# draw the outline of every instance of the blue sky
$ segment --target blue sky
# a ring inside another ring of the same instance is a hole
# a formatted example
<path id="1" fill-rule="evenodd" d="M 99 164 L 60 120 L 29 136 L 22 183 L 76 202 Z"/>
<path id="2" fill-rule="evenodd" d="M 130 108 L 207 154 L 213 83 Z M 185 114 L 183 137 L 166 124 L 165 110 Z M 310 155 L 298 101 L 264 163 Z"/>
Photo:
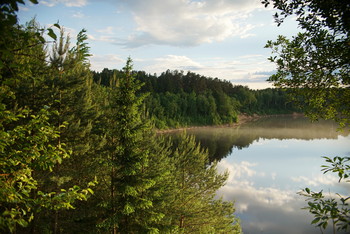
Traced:
<path id="1" fill-rule="evenodd" d="M 270 87 L 272 86 L 264 80 L 275 70 L 275 66 L 266 59 L 270 56 L 270 50 L 263 48 L 267 40 L 275 40 L 279 34 L 289 36 L 296 35 L 298 28 L 293 18 L 289 19 L 278 28 L 273 19 L 274 9 L 265 9 L 259 0 L 40 0 L 37 6 L 28 2 L 20 8 L 19 15 L 20 23 L 23 24 L 35 17 L 42 26 L 48 27 L 58 21 L 63 26 L 73 39 L 80 30 L 85 28 L 89 37 L 88 41 L 93 55 L 90 60 L 92 70 L 100 71 L 104 68 L 119 69 L 123 67 L 128 56 L 134 60 L 134 70 L 143 70 L 151 74 L 155 73 L 160 74 L 168 69 L 175 70 L 191 71 L 206 76 L 228 80 L 235 84 L 248 85 L 252 89 Z"/>

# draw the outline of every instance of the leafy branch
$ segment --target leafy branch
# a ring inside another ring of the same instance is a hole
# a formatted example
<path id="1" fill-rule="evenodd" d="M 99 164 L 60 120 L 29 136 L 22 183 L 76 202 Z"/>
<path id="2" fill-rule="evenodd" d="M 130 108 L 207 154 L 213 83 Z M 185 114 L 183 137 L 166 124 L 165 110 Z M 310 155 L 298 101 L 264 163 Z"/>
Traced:
<path id="1" fill-rule="evenodd" d="M 344 197 L 337 193 L 338 199 L 332 198 L 333 197 L 327 198 L 323 193 L 323 191 L 317 192 L 312 191 L 308 188 L 306 188 L 301 191 L 297 193 L 300 195 L 306 197 L 306 201 L 308 201 L 308 205 L 302 209 L 307 209 L 310 213 L 314 215 L 314 218 L 310 224 L 314 224 L 321 229 L 321 231 L 325 230 L 330 222 L 332 223 L 333 233 L 336 233 L 336 230 L 341 231 L 349 231 L 350 227 L 350 212 L 348 200 L 350 199 L 350 196 Z M 339 180 L 338 182 L 349 177 L 350 167 L 348 163 L 350 159 L 349 157 L 341 157 L 337 156 L 333 158 L 326 157 L 322 157 L 331 165 L 322 165 L 322 170 L 324 174 L 329 173 L 327 172 L 337 173 Z M 349 180 L 345 181 L 349 183 Z"/>

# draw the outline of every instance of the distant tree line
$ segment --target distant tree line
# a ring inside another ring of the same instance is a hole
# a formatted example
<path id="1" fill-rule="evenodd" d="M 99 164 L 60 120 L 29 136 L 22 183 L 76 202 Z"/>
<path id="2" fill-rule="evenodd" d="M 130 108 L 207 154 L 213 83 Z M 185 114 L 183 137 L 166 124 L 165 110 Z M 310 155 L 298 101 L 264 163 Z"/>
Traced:
<path id="1" fill-rule="evenodd" d="M 247 86 L 235 85 L 228 81 L 203 76 L 192 72 L 174 71 L 167 70 L 158 76 L 145 73 L 144 71 L 134 71 L 136 78 L 144 84 L 139 91 L 142 93 L 150 93 L 145 102 L 146 108 L 149 115 L 154 121 L 157 128 L 162 128 L 198 125 L 213 125 L 228 124 L 237 122 L 238 115 L 242 113 L 251 115 L 254 114 L 262 115 L 273 114 L 289 114 L 298 110 L 287 98 L 287 92 L 280 89 L 275 89 L 271 88 L 260 90 L 251 90 Z M 99 72 L 93 72 L 94 81 L 103 86 L 109 87 L 116 84 L 121 73 L 119 70 L 111 70 L 106 68 Z"/>

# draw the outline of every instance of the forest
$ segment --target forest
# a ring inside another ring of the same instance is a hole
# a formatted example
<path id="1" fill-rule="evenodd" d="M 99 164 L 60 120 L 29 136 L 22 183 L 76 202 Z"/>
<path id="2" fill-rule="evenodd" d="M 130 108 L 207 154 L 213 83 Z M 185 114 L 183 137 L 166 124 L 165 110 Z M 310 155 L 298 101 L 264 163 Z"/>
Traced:
<path id="1" fill-rule="evenodd" d="M 155 130 L 182 126 L 227 124 L 236 122 L 239 114 L 269 114 L 290 113 L 297 110 L 287 100 L 286 92 L 279 89 L 251 90 L 243 86 L 235 86 L 229 82 L 202 76 L 191 72 L 167 71 L 158 76 L 133 70 L 133 61 L 128 57 L 125 67 L 120 70 L 105 69 L 101 72 L 91 71 L 89 61 L 90 53 L 85 29 L 79 32 L 74 45 L 62 26 L 55 24 L 49 28 L 43 28 L 34 20 L 24 25 L 18 25 L 17 15 L 19 0 L 9 0 L 1 5 L 0 20 L 0 188 L 0 232 L 22 233 L 241 233 L 240 221 L 234 215 L 235 208 L 233 203 L 224 201 L 216 196 L 216 191 L 225 184 L 228 173 L 219 174 L 216 169 L 217 161 L 209 161 L 207 150 L 202 148 L 193 137 L 183 134 L 176 144 L 156 134 Z"/>
<path id="2" fill-rule="evenodd" d="M 218 125 L 229 124 L 237 122 L 239 114 L 258 115 L 289 114 L 300 111 L 288 98 L 288 91 L 280 89 L 271 88 L 259 90 L 251 90 L 247 86 L 235 85 L 230 82 L 216 78 L 206 77 L 192 72 L 176 71 L 167 70 L 158 76 L 149 74 L 143 71 L 134 71 L 135 78 L 143 84 L 139 91 L 140 94 L 148 94 L 144 101 L 147 114 L 154 123 L 156 128 L 160 129 L 204 125 Z M 111 70 L 106 68 L 100 72 L 93 71 L 93 76 L 94 82 L 105 87 L 111 87 L 118 83 L 118 79 L 124 73 L 120 70 Z"/>

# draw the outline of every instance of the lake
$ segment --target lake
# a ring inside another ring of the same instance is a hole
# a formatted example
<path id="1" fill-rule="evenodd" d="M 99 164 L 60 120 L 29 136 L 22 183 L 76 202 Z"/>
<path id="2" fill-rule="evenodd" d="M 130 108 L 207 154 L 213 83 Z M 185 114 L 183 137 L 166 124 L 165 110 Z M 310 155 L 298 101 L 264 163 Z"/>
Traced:
<path id="1" fill-rule="evenodd" d="M 265 117 L 233 128 L 227 127 L 213 127 L 188 129 L 187 133 L 195 135 L 198 141 L 209 150 L 210 158 L 219 160 L 218 171 L 228 170 L 230 174 L 227 184 L 218 191 L 217 195 L 222 197 L 226 200 L 235 201 L 236 215 L 241 219 L 241 223 L 244 233 L 295 234 L 308 233 L 320 233 L 319 229 L 310 224 L 313 218 L 307 211 L 300 209 L 306 205 L 305 199 L 296 193 L 306 186 L 315 191 L 323 190 L 326 195 L 337 196 L 333 193 L 350 194 L 350 186 L 345 183 L 338 183 L 337 177 L 332 174 L 324 175 L 321 171 L 321 165 L 325 164 L 323 156 L 333 157 L 338 156 L 350 156 L 350 137 L 348 131 L 338 132 L 336 123 L 329 121 L 322 121 L 314 123 L 303 117 L 283 116 L 285 117 Z M 330 229 L 325 233 L 332 233 Z"/>

